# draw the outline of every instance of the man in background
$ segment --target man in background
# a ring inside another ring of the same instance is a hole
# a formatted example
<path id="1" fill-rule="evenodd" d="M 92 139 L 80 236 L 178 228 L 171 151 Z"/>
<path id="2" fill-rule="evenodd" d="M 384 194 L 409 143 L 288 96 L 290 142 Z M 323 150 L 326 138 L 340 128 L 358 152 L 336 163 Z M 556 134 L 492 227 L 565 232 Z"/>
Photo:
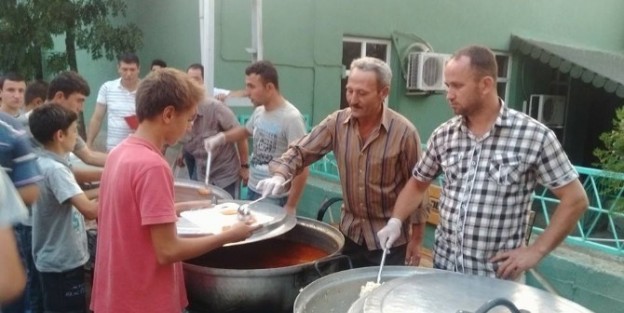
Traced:
<path id="1" fill-rule="evenodd" d="M 25 79 L 20 75 L 16 73 L 8 73 L 3 78 L 2 83 L 0 86 L 0 94 L 1 98 L 0 107 L 0 111 L 5 113 L 17 119 L 22 113 L 24 102 L 24 94 L 26 87 Z"/>
<path id="2" fill-rule="evenodd" d="M 201 181 L 205 180 L 207 161 L 207 152 L 204 146 L 204 140 L 218 133 L 239 127 L 240 125 L 232 110 L 216 99 L 207 96 L 198 106 L 197 117 L 188 135 L 188 139 L 184 145 L 183 150 L 184 159 L 188 169 L 190 178 Z M 236 199 L 240 199 L 240 182 L 247 183 L 249 177 L 248 144 L 246 139 L 242 139 L 233 143 L 222 145 L 214 149 L 211 154 L 211 164 L 209 176 L 210 183 L 225 190 Z M 203 76 L 197 74 L 197 67 L 189 67 L 187 71 L 191 77 L 203 86 Z"/>
<path id="3" fill-rule="evenodd" d="M 71 71 L 67 71 L 59 74 L 50 82 L 47 97 L 47 101 L 56 103 L 78 114 L 83 110 L 86 99 L 90 93 L 90 88 L 85 79 L 78 73 Z M 73 152 L 84 164 L 100 167 L 100 169 L 88 169 L 77 167 L 73 167 L 73 171 L 77 181 L 81 184 L 95 182 L 99 181 L 102 172 L 101 168 L 105 164 L 107 154 L 99 151 L 95 151 L 88 146 L 82 138 L 78 137 Z"/>
<path id="4" fill-rule="evenodd" d="M 165 68 L 167 67 L 167 63 L 164 60 L 160 59 L 155 59 L 151 62 L 150 71 L 154 71 L 160 69 Z"/>
<path id="5" fill-rule="evenodd" d="M 306 134 L 303 117 L 297 108 L 282 96 L 280 90 L 277 70 L 270 61 L 258 61 L 247 67 L 245 71 L 246 91 L 255 108 L 246 126 L 232 129 L 217 134 L 205 140 L 205 148 L 210 151 L 223 144 L 238 141 L 253 136 L 253 150 L 250 165 L 250 176 L 248 186 L 248 200 L 255 200 L 262 197 L 268 202 L 284 207 L 288 213 L 295 214 L 298 202 L 304 188 L 309 172 L 307 167 L 303 168 L 299 174 L 292 179 L 292 187 L 289 192 L 282 192 L 278 194 L 263 193 L 258 187 L 258 182 L 270 176 L 268 164 L 272 159 L 280 156 L 288 149 L 288 145 Z"/>
<path id="6" fill-rule="evenodd" d="M 48 88 L 49 84 L 45 81 L 41 80 L 36 80 L 29 83 L 26 88 L 24 98 L 25 105 L 23 111 L 26 118 L 32 110 L 45 102 L 47 95 Z"/>
<path id="7" fill-rule="evenodd" d="M 125 53 L 119 56 L 118 61 L 117 68 L 120 78 L 104 83 L 99 90 L 94 112 L 90 121 L 87 134 L 87 146 L 94 150 L 94 142 L 100 131 L 103 119 L 107 115 L 107 127 L 106 150 L 109 151 L 116 146 L 124 139 L 133 132 L 124 118 L 135 115 L 135 101 L 136 91 L 140 82 L 139 77 L 140 66 L 138 57 L 133 53 Z"/>

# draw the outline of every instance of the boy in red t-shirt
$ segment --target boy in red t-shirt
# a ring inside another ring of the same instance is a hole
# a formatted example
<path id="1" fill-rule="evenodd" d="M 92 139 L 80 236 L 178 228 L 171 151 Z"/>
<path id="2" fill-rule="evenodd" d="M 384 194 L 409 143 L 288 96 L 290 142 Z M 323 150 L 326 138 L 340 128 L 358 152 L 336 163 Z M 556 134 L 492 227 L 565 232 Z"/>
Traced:
<path id="1" fill-rule="evenodd" d="M 100 207 L 98 215 L 98 236 L 91 309 L 98 313 L 136 312 L 165 313 L 181 313 L 188 303 L 186 298 L 181 261 L 201 255 L 226 243 L 243 240 L 249 236 L 256 227 L 240 222 L 229 230 L 217 235 L 192 238 L 181 238 L 177 236 L 175 223 L 177 219 L 174 201 L 174 181 L 171 169 L 161 153 L 163 145 L 174 145 L 191 126 L 196 115 L 197 105 L 204 97 L 203 88 L 184 73 L 174 69 L 165 68 L 151 73 L 141 83 L 136 94 L 136 113 L 139 124 L 137 131 L 110 152 L 102 177 L 100 188 Z"/>

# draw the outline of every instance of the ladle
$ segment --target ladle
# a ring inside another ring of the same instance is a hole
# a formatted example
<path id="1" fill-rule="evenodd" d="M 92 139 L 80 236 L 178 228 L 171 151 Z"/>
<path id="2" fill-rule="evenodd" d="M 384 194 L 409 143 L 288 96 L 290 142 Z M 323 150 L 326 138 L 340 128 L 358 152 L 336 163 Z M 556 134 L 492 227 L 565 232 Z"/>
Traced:
<path id="1" fill-rule="evenodd" d="M 385 263 L 387 252 L 388 252 L 386 247 L 384 247 L 379 270 L 377 277 L 376 283 L 379 284 L 380 284 L 382 271 Z"/>
<path id="2" fill-rule="evenodd" d="M 248 216 L 250 215 L 250 211 L 249 207 L 254 204 L 266 198 L 269 195 L 264 195 L 259 198 L 246 204 L 242 204 L 242 205 L 238 207 L 237 212 L 238 210 L 238 216 L 239 220 L 243 220 Z"/>
<path id="3" fill-rule="evenodd" d="M 212 161 L 211 151 L 209 150 L 208 149 L 207 154 L 206 168 L 205 177 L 205 185 L 208 186 L 209 186 L 209 177 L 211 166 L 211 159 Z"/>

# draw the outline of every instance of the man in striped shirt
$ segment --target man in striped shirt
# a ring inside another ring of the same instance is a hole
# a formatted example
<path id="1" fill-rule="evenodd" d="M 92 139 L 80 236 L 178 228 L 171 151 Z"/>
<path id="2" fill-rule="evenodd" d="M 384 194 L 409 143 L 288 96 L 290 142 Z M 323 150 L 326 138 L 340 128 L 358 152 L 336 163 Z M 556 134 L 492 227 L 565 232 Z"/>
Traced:
<path id="1" fill-rule="evenodd" d="M 107 115 L 107 131 L 106 148 L 108 152 L 133 132 L 124 118 L 135 115 L 135 99 L 136 93 L 139 83 L 139 58 L 133 53 L 124 53 L 118 59 L 118 63 L 117 67 L 120 78 L 104 83 L 101 87 L 99 91 L 94 112 L 90 121 L 87 134 L 87 144 L 89 148 L 93 149 L 95 140 L 101 128 L 102 121 L 105 115 Z"/>
<path id="2" fill-rule="evenodd" d="M 346 95 L 349 107 L 331 114 L 307 135 L 294 144 L 279 159 L 275 159 L 269 164 L 273 177 L 259 182 L 265 192 L 279 193 L 285 180 L 299 173 L 302 169 L 333 151 L 336 157 L 344 200 L 340 229 L 347 239 L 342 253 L 350 256 L 355 267 L 379 265 L 384 248 L 375 235 L 388 221 L 398 194 L 410 177 L 410 170 L 418 161 L 420 154 L 420 139 L 416 128 L 404 117 L 383 105 L 389 92 L 392 75 L 389 65 L 378 59 L 365 57 L 352 61 L 346 88 Z M 420 246 L 427 214 L 428 201 L 413 204 L 424 208 L 400 226 L 400 236 L 389 250 L 385 264 L 400 265 L 405 264 L 418 265 L 420 258 L 419 250 L 412 248 Z"/>
<path id="3" fill-rule="evenodd" d="M 524 271 L 533 267 L 566 237 L 588 206 L 588 199 L 575 171 L 552 130 L 528 116 L 507 107 L 498 96 L 496 79 L 498 71 L 495 56 L 489 48 L 478 46 L 469 46 L 458 51 L 446 65 L 444 73 L 448 88 L 447 99 L 456 116 L 441 125 L 432 133 L 425 153 L 413 171 L 413 175 L 399 196 L 387 227 L 379 232 L 380 241 L 391 244 L 400 233 L 395 225 L 414 211 L 412 203 L 420 199 L 432 180 L 443 171 L 445 179 L 439 204 L 440 221 L 435 232 L 434 267 L 456 272 L 522 281 Z M 548 188 L 560 201 L 546 230 L 529 246 L 523 245 L 532 194 L 538 182 Z"/>

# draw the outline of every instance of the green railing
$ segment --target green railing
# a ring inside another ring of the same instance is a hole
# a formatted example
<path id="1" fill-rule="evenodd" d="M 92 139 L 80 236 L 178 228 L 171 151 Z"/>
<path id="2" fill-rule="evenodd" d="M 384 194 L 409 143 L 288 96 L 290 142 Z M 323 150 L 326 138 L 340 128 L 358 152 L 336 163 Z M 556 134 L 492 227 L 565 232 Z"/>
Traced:
<path id="1" fill-rule="evenodd" d="M 592 168 L 575 167 L 580 175 L 580 180 L 587 193 L 590 203 L 588 210 L 579 221 L 575 230 L 567 237 L 566 242 L 594 248 L 614 255 L 624 255 L 624 198 L 624 174 L 608 172 Z M 551 217 L 559 201 L 548 189 L 541 187 L 534 192 L 532 209 L 537 212 L 533 230 L 537 233 L 541 233 L 549 225 Z M 339 181 L 337 165 L 333 153 L 329 154 L 309 167 L 312 174 L 333 181 Z M 618 183 L 620 187 L 612 187 Z"/>

